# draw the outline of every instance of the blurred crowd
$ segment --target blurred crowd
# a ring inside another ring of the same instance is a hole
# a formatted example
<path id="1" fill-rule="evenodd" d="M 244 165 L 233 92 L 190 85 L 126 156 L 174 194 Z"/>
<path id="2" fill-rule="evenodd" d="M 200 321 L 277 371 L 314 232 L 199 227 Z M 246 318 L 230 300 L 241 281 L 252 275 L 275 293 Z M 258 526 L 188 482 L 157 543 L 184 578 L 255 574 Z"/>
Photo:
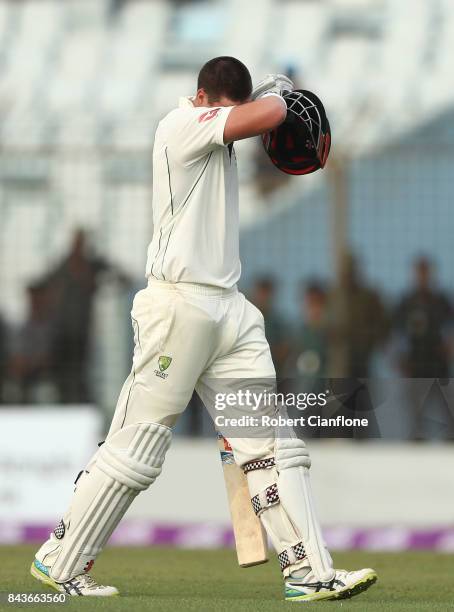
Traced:
<path id="1" fill-rule="evenodd" d="M 0 318 L 0 399 L 10 404 L 45 403 L 83 404 L 93 401 L 88 373 L 92 346 L 92 324 L 94 300 L 101 278 L 107 275 L 127 285 L 129 279 L 105 260 L 90 253 L 85 233 L 80 229 L 74 234 L 69 251 L 57 265 L 44 276 L 26 288 L 28 311 L 25 322 L 16 329 L 8 329 Z"/>
<path id="2" fill-rule="evenodd" d="M 387 303 L 377 290 L 369 285 L 362 275 L 359 264 L 352 255 L 347 255 L 343 264 L 337 283 L 330 287 L 316 278 L 301 284 L 298 295 L 300 317 L 296 323 L 290 324 L 280 315 L 275 305 L 279 288 L 274 279 L 267 277 L 257 279 L 252 289 L 250 298 L 264 315 L 266 332 L 270 345 L 281 389 L 319 391 L 328 388 L 337 395 L 349 397 L 360 394 L 361 398 L 355 405 L 354 411 L 371 409 L 368 382 L 380 378 L 399 377 L 406 380 L 406 400 L 410 407 L 408 438 L 418 440 L 430 437 L 449 439 L 454 438 L 454 423 L 450 408 L 439 389 L 450 378 L 454 357 L 453 346 L 454 298 L 437 285 L 435 267 L 428 257 L 417 257 L 413 263 L 411 286 L 394 304 Z M 439 418 L 442 425 L 435 434 L 433 425 Z M 424 380 L 422 387 L 415 379 Z"/>
<path id="3" fill-rule="evenodd" d="M 403 295 L 391 306 L 363 277 L 359 264 L 352 255 L 347 255 L 343 264 L 337 282 L 330 286 L 318 279 L 312 279 L 301 284 L 298 291 L 299 320 L 291 322 L 281 315 L 277 306 L 279 287 L 274 279 L 266 276 L 256 279 L 248 296 L 264 315 L 266 331 L 279 381 L 303 379 L 307 388 L 313 389 L 329 381 L 348 381 L 393 375 L 408 379 L 448 379 L 451 374 L 453 355 L 452 333 L 454 320 L 453 297 L 437 285 L 435 265 L 426 257 L 418 257 L 413 263 L 411 284 Z M 53 270 L 27 288 L 28 314 L 22 326 L 11 331 L 0 317 L 0 399 L 6 403 L 36 403 L 51 402 L 78 404 L 94 401 L 88 374 L 92 341 L 92 324 L 94 300 L 101 278 L 107 274 L 129 288 L 130 280 L 107 261 L 89 253 L 84 232 L 77 231 L 68 252 Z M 413 411 L 410 438 L 419 439 L 426 437 L 423 411 L 415 408 Z"/>
<path id="4" fill-rule="evenodd" d="M 369 286 L 362 276 L 357 261 L 350 254 L 345 260 L 338 283 L 331 287 L 316 279 L 303 283 L 299 290 L 300 319 L 296 325 L 290 325 L 278 314 L 275 305 L 278 288 L 274 280 L 268 277 L 258 278 L 249 297 L 264 315 L 267 336 L 271 346 L 278 377 L 282 379 L 298 376 L 313 378 L 368 378 L 377 373 L 373 362 L 379 352 L 388 354 L 393 360 L 392 367 L 404 378 L 449 378 L 451 370 L 454 315 L 453 299 L 436 284 L 434 265 L 425 257 L 417 258 L 414 263 L 412 284 L 396 303 L 389 306 L 377 290 Z"/>

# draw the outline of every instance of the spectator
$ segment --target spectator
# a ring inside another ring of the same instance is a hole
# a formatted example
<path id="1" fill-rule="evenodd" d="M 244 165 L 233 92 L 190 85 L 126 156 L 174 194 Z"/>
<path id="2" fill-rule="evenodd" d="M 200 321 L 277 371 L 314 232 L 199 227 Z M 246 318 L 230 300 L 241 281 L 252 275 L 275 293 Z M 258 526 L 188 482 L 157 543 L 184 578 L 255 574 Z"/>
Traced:
<path id="1" fill-rule="evenodd" d="M 328 300 L 329 304 L 330 332 L 333 350 L 331 351 L 330 362 L 331 375 L 335 377 L 353 378 L 357 377 L 366 378 L 370 376 L 372 355 L 385 342 L 389 330 L 388 317 L 380 296 L 377 291 L 367 286 L 361 278 L 355 258 L 350 253 L 344 259 L 338 284 L 330 294 Z"/>
<path id="2" fill-rule="evenodd" d="M 270 348 L 278 380 L 282 375 L 285 362 L 288 356 L 289 347 L 287 331 L 287 327 L 281 316 L 277 313 L 274 306 L 275 292 L 275 283 L 273 279 L 268 277 L 261 277 L 256 280 L 252 289 L 251 302 L 262 312 L 265 322 L 265 332 Z"/>
<path id="3" fill-rule="evenodd" d="M 313 281 L 302 287 L 301 295 L 301 320 L 295 328 L 290 345 L 289 355 L 286 365 L 286 376 L 285 385 L 279 390 L 295 394 L 324 392 L 327 388 L 326 371 L 328 340 L 326 321 L 326 292 L 323 286 L 317 281 Z M 300 432 L 303 437 L 320 437 L 320 428 L 302 428 Z M 320 414 L 322 410 L 318 407 L 314 410 L 308 407 L 304 413 L 307 417 L 315 413 Z M 298 411 L 290 409 L 288 413 L 294 416 L 302 416 Z"/>
<path id="4" fill-rule="evenodd" d="M 90 338 L 94 297 L 99 284 L 101 274 L 112 270 L 111 266 L 101 258 L 91 255 L 87 252 L 86 237 L 83 230 L 76 230 L 69 253 L 57 267 L 46 279 L 55 297 L 55 340 L 54 349 L 55 373 L 60 399 L 63 403 L 83 403 L 91 400 L 87 376 L 87 367 L 89 358 Z M 116 276 L 125 282 L 125 277 L 116 272 Z"/>
<path id="5" fill-rule="evenodd" d="M 290 364 L 290 372 L 297 376 L 302 376 L 306 379 L 318 380 L 326 378 L 328 339 L 328 334 L 326 316 L 326 292 L 323 286 L 317 281 L 312 281 L 303 288 L 301 309 L 302 313 L 302 323 L 295 331 L 293 338 Z"/>
<path id="6" fill-rule="evenodd" d="M 400 363 L 401 370 L 404 375 L 411 378 L 449 378 L 450 374 L 449 360 L 450 355 L 447 332 L 453 321 L 453 309 L 447 295 L 436 288 L 433 276 L 433 266 L 427 258 L 421 257 L 414 262 L 414 286 L 408 293 L 404 295 L 397 307 L 394 316 L 394 324 L 397 330 L 405 340 L 405 346 Z"/>
<path id="7" fill-rule="evenodd" d="M 425 257 L 416 258 L 413 266 L 414 286 L 401 300 L 394 313 L 394 325 L 403 342 L 403 349 L 400 354 L 399 363 L 400 370 L 405 377 L 417 379 L 425 378 L 432 379 L 437 378 L 446 379 L 450 378 L 450 348 L 449 337 L 453 321 L 453 307 L 447 295 L 436 287 L 432 263 Z M 429 398 L 424 399 L 433 385 L 429 380 L 427 385 L 408 381 L 409 398 L 412 422 L 410 435 L 414 439 L 422 439 L 430 436 L 435 422 L 435 418 L 429 419 L 430 414 L 441 411 L 446 412 L 446 403 L 437 385 L 434 388 Z M 452 416 L 448 415 L 448 434 L 453 434 Z"/>
<path id="8" fill-rule="evenodd" d="M 44 401 L 52 401 L 55 397 L 55 387 L 53 377 L 53 359 L 52 355 L 53 339 L 53 322 L 51 312 L 51 298 L 49 289 L 44 283 L 36 283 L 27 288 L 29 307 L 29 313 L 26 321 L 13 336 L 9 366 L 9 370 L 11 381 L 15 387 L 13 394 L 15 401 L 22 403 L 28 403 Z"/>
<path id="9" fill-rule="evenodd" d="M 330 351 L 329 357 L 330 387 L 332 394 L 339 399 L 342 413 L 347 417 L 368 418 L 368 429 L 349 427 L 337 428 L 334 433 L 338 437 L 348 437 L 357 439 L 380 436 L 367 381 L 362 380 L 370 377 L 373 354 L 385 343 L 389 330 L 388 317 L 379 294 L 362 280 L 356 261 L 352 254 L 347 254 L 342 262 L 340 278 L 337 285 L 328 296 Z"/>

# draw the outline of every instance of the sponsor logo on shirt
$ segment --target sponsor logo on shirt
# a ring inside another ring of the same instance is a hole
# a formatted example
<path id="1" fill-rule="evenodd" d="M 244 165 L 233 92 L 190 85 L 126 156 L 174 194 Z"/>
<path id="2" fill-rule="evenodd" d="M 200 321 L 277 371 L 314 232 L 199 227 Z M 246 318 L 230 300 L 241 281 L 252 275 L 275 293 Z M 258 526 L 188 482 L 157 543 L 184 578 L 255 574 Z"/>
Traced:
<path id="1" fill-rule="evenodd" d="M 216 117 L 219 112 L 222 108 L 215 108 L 201 114 L 198 120 L 199 122 L 200 123 L 208 121 Z"/>

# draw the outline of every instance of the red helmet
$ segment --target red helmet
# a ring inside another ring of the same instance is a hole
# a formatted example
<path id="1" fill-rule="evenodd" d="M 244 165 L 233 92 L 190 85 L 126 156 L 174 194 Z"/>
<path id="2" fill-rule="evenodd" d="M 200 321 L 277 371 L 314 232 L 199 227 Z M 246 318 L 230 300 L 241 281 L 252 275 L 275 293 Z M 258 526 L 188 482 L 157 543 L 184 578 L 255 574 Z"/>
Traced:
<path id="1" fill-rule="evenodd" d="M 324 167 L 329 154 L 331 142 L 331 129 L 323 105 L 319 98 L 311 92 L 306 90 L 296 90 L 284 93 L 283 97 L 287 105 L 287 116 L 284 122 L 275 129 L 262 136 L 264 147 L 274 165 L 282 171 L 289 174 L 298 175 L 308 174 Z"/>

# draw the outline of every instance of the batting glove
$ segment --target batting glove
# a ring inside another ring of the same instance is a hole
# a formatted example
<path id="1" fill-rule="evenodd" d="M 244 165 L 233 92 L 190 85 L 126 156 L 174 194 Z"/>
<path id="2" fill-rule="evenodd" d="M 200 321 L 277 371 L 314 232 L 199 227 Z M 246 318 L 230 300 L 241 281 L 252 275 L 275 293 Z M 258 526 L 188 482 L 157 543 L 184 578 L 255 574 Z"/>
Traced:
<path id="1" fill-rule="evenodd" d="M 268 74 L 265 78 L 256 85 L 253 90 L 251 96 L 252 100 L 256 100 L 267 94 L 273 93 L 282 96 L 285 92 L 294 91 L 294 83 L 289 78 L 282 74 Z"/>

